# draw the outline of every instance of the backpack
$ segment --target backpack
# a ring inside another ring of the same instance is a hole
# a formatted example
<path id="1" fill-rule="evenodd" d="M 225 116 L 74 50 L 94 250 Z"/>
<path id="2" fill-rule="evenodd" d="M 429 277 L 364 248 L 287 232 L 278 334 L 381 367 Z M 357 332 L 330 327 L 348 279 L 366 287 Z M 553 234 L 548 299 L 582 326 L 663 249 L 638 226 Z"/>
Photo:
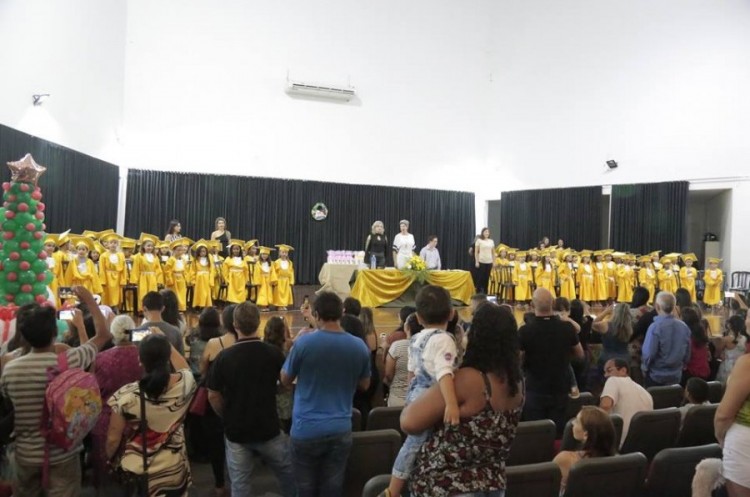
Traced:
<path id="1" fill-rule="evenodd" d="M 41 433 L 45 439 L 44 469 L 49 467 L 49 449 L 51 445 L 67 451 L 81 444 L 85 436 L 93 429 L 102 410 L 102 401 L 98 383 L 94 375 L 79 368 L 68 369 L 68 355 L 64 352 L 57 355 L 57 368 L 49 368 L 47 372 L 49 382 L 46 389 L 41 424 Z"/>

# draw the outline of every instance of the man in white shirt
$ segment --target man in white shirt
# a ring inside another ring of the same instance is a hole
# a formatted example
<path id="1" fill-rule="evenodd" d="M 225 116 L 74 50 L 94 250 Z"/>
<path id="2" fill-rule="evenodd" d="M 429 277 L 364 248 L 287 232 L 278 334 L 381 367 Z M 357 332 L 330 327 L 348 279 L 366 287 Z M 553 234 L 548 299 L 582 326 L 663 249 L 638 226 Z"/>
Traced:
<path id="1" fill-rule="evenodd" d="M 649 392 L 629 377 L 629 366 L 627 361 L 618 358 L 607 361 L 604 368 L 606 382 L 600 398 L 600 408 L 610 413 L 617 414 L 623 418 L 623 431 L 620 445 L 625 440 L 632 417 L 639 411 L 653 411 L 653 400 Z"/>
<path id="2" fill-rule="evenodd" d="M 435 234 L 428 237 L 428 244 L 420 250 L 420 256 L 426 263 L 428 270 L 441 270 L 441 262 L 439 252 L 436 247 L 438 242 L 438 238 Z"/>

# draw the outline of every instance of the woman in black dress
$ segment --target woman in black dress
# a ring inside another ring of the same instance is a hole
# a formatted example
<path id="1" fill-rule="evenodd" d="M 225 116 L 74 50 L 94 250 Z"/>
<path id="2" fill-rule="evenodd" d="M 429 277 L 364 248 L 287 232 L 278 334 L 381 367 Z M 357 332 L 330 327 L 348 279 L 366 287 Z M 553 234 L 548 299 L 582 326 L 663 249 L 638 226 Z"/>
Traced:
<path id="1" fill-rule="evenodd" d="M 366 258 L 364 262 L 369 263 L 371 259 L 371 256 L 375 256 L 376 262 L 376 267 L 379 269 L 385 268 L 386 264 L 386 255 L 389 247 L 389 243 L 386 235 L 384 235 L 384 225 L 382 221 L 375 221 L 371 228 L 371 233 L 367 238 L 365 245 Z"/>
<path id="2" fill-rule="evenodd" d="M 228 248 L 227 246 L 231 238 L 231 234 L 226 228 L 226 220 L 222 217 L 217 217 L 215 221 L 215 231 L 211 235 L 211 240 L 218 240 L 221 244 L 221 249 L 219 253 L 222 257 L 226 258 L 228 255 Z"/>

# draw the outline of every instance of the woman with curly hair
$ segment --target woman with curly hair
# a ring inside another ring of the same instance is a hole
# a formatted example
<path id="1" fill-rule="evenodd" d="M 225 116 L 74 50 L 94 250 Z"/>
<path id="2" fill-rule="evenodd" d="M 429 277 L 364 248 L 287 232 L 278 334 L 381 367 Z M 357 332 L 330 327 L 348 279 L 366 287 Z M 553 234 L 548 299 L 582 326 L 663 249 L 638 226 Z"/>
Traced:
<path id="1" fill-rule="evenodd" d="M 456 426 L 441 425 L 446 404 L 437 385 L 431 388 L 405 408 L 401 418 L 402 428 L 409 434 L 436 427 L 421 449 L 410 478 L 411 495 L 437 497 L 468 493 L 478 496 L 501 497 L 506 487 L 505 464 L 521 415 L 523 400 L 523 393 L 517 324 L 512 311 L 490 304 L 479 307 L 474 316 L 463 363 L 455 375 L 456 392 L 459 404 L 461 422 Z M 482 447 L 482 451 L 472 450 L 476 447 Z"/>

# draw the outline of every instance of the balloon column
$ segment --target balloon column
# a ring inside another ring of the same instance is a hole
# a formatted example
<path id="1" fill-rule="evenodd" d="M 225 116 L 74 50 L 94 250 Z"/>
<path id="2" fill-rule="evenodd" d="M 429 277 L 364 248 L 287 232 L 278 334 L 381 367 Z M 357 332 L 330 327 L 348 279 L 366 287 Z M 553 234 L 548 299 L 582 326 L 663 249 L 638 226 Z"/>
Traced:
<path id="1" fill-rule="evenodd" d="M 0 221 L 2 228 L 0 235 L 0 305 L 15 305 L 19 306 L 34 302 L 43 303 L 48 300 L 47 285 L 52 279 L 46 260 L 47 254 L 43 249 L 45 206 L 41 201 L 42 193 L 36 182 L 46 169 L 35 162 L 28 153 L 22 160 L 14 162 L 7 162 L 12 174 L 12 180 L 2 184 L 3 192 L 3 206 L 0 210 Z"/>

